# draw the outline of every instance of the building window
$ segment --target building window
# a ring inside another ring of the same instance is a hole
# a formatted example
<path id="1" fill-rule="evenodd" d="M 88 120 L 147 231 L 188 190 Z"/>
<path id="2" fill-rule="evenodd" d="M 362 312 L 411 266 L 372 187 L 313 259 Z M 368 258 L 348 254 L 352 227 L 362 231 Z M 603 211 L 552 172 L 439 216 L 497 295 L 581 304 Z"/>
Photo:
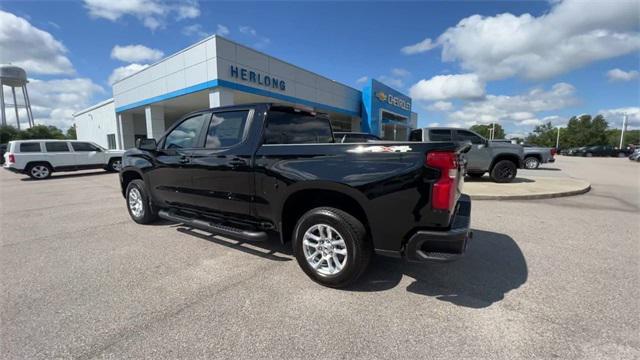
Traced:
<path id="1" fill-rule="evenodd" d="M 108 149 L 116 149 L 116 141 L 115 134 L 107 134 L 107 139 Z"/>

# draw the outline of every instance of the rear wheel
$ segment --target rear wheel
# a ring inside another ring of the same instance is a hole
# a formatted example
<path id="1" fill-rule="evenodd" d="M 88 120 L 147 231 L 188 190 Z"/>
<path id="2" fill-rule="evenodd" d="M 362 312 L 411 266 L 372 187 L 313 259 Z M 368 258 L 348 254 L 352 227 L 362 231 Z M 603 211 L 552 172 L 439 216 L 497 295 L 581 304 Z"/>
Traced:
<path id="1" fill-rule="evenodd" d="M 517 168 L 515 163 L 509 160 L 499 160 L 493 167 L 490 172 L 491 178 L 494 182 L 499 183 L 507 183 L 512 181 L 516 176 L 517 172 Z"/>
<path id="2" fill-rule="evenodd" d="M 52 169 L 50 165 L 46 163 L 37 163 L 29 166 L 27 170 L 28 175 L 33 179 L 40 180 L 45 179 L 50 177 L 52 172 Z"/>
<path id="3" fill-rule="evenodd" d="M 119 172 L 122 166 L 122 162 L 121 158 L 111 158 L 107 166 L 107 171 L 114 172 Z"/>
<path id="4" fill-rule="evenodd" d="M 136 223 L 143 224 L 148 224 L 154 222 L 157 218 L 157 212 L 150 206 L 149 197 L 143 180 L 137 179 L 131 181 L 128 185 L 126 191 L 127 208 L 131 217 Z"/>
<path id="5" fill-rule="evenodd" d="M 530 169 L 536 169 L 539 167 L 540 163 L 540 162 L 536 157 L 530 156 L 528 157 L 526 157 L 524 161 L 525 168 Z"/>
<path id="6" fill-rule="evenodd" d="M 354 282 L 367 268 L 372 253 L 371 245 L 366 236 L 366 229 L 360 221 L 351 215 L 341 210 L 328 207 L 321 207 L 310 210 L 299 219 L 294 231 L 293 246 L 295 256 L 299 265 L 306 274 L 316 282 L 325 286 L 337 288 L 345 287 Z"/>

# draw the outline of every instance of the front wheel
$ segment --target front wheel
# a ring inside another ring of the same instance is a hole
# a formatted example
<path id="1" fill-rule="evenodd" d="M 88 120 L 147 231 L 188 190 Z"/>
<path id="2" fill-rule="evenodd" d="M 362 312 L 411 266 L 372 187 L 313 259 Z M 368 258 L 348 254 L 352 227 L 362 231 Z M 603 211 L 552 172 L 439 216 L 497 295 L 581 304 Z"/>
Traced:
<path id="1" fill-rule="evenodd" d="M 511 182 L 515 179 L 517 172 L 517 168 L 515 163 L 509 160 L 502 160 L 497 162 L 491 170 L 490 174 L 493 181 L 497 183 L 507 183 Z"/>
<path id="2" fill-rule="evenodd" d="M 136 223 L 143 224 L 149 224 L 153 222 L 157 219 L 157 212 L 150 206 L 149 197 L 143 180 L 137 179 L 131 181 L 128 185 L 126 191 L 127 208 L 131 217 Z"/>
<path id="3" fill-rule="evenodd" d="M 536 169 L 539 167 L 540 163 L 540 161 L 535 157 L 526 157 L 524 161 L 525 168 L 530 169 Z"/>
<path id="4" fill-rule="evenodd" d="M 343 288 L 354 282 L 367 268 L 372 252 L 370 243 L 367 238 L 365 226 L 355 217 L 341 210 L 329 207 L 320 207 L 311 210 L 304 214 L 298 221 L 293 234 L 293 250 L 298 263 L 304 272 L 313 280 L 322 285 L 335 288 Z"/>

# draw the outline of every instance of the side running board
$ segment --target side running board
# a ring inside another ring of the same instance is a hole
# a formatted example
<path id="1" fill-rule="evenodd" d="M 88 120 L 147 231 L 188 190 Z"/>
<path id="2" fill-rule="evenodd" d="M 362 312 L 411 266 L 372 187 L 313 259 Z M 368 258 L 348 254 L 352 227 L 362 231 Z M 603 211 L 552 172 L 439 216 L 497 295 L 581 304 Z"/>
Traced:
<path id="1" fill-rule="evenodd" d="M 266 241 L 268 237 L 267 233 L 263 231 L 253 231 L 241 229 L 225 225 L 215 223 L 205 220 L 176 213 L 175 211 L 167 210 L 160 210 L 157 216 L 170 221 L 182 223 L 188 226 L 201 229 L 215 234 L 243 240 L 257 242 L 262 241 Z"/>

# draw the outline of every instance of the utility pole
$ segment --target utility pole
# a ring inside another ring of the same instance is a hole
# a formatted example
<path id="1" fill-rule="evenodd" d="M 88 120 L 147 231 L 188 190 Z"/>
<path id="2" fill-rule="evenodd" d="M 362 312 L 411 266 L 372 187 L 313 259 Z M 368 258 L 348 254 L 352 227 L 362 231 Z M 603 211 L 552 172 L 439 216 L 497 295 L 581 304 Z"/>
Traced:
<path id="1" fill-rule="evenodd" d="M 623 118 L 622 129 L 621 133 L 619 149 L 622 149 L 623 145 L 623 141 L 624 135 L 626 129 L 627 123 L 627 115 L 625 114 Z"/>
<path id="2" fill-rule="evenodd" d="M 491 139 L 492 140 L 496 139 L 495 138 L 495 122 L 492 123 Z"/>
<path id="3" fill-rule="evenodd" d="M 556 146 L 556 150 L 559 149 L 559 145 L 560 133 L 560 126 L 558 126 L 557 129 L 557 133 Z"/>

